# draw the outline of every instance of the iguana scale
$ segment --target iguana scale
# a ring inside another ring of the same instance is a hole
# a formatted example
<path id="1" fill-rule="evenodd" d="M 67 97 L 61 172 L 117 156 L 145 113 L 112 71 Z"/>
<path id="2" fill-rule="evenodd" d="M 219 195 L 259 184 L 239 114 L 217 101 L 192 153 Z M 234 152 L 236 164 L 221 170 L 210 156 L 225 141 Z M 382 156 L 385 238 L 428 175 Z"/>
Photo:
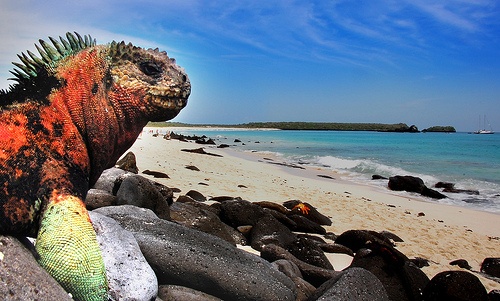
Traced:
<path id="1" fill-rule="evenodd" d="M 11 72 L 16 82 L 5 91 L 0 91 L 0 234 L 37 237 L 35 248 L 39 256 L 39 262 L 76 300 L 107 300 L 107 283 L 102 258 L 88 214 L 83 202 L 89 189 L 96 181 L 104 169 L 113 166 L 118 158 L 132 145 L 148 121 L 164 121 L 175 117 L 186 104 L 191 88 L 190 82 L 185 72 L 167 54 L 156 49 L 144 49 L 122 42 L 99 45 L 89 36 L 67 33 L 65 38 L 51 39 L 51 44 L 40 39 L 40 46 L 36 45 L 39 55 L 29 52 L 18 55 L 22 63 L 13 63 L 17 67 Z"/>

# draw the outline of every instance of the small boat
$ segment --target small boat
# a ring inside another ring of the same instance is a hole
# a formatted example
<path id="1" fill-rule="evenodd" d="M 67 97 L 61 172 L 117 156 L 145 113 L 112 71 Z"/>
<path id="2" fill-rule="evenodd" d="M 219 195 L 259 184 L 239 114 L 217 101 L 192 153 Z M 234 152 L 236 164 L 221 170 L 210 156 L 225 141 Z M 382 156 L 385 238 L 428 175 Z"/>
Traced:
<path id="1" fill-rule="evenodd" d="M 494 134 L 494 131 L 491 130 L 491 125 L 488 123 L 490 130 L 487 130 L 486 127 L 486 116 L 484 116 L 484 125 L 483 129 L 478 130 L 473 133 L 476 134 Z M 479 117 L 479 127 L 481 127 L 481 117 Z"/>

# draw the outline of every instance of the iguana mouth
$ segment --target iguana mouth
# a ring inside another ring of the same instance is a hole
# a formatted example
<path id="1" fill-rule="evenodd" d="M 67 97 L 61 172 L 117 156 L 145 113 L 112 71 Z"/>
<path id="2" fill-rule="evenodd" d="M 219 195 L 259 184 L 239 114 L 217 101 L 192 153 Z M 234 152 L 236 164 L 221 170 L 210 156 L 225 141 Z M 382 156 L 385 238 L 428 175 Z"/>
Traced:
<path id="1" fill-rule="evenodd" d="M 152 104 L 156 107 L 158 108 L 158 107 L 167 109 L 180 110 L 186 106 L 187 104 L 187 100 L 188 92 L 183 94 L 187 96 L 179 97 L 171 97 L 167 95 L 166 96 L 154 95 L 150 94 L 146 96 L 147 101 Z"/>
<path id="2" fill-rule="evenodd" d="M 155 107 L 177 110 L 181 110 L 183 108 L 187 105 L 187 101 L 191 91 L 191 87 L 190 82 L 186 75 L 181 73 L 181 76 L 177 76 L 178 82 L 170 85 L 164 86 L 152 86 L 147 93 L 146 97 L 147 101 Z"/>

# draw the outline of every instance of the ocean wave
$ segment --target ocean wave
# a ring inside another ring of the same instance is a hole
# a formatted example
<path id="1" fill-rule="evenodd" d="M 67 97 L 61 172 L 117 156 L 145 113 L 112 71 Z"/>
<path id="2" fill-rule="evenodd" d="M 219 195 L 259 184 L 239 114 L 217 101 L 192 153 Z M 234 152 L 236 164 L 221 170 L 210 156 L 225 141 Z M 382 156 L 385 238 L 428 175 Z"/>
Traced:
<path id="1" fill-rule="evenodd" d="M 433 188 L 436 183 L 442 181 L 450 181 L 450 179 L 443 179 L 438 176 L 422 174 L 411 172 L 396 166 L 391 166 L 377 162 L 373 160 L 349 159 L 330 156 L 317 156 L 313 157 L 299 156 L 290 156 L 285 158 L 288 163 L 298 163 L 311 165 L 329 169 L 339 172 L 345 175 L 347 174 L 346 179 L 384 189 L 388 186 L 385 181 L 371 181 L 372 175 L 380 175 L 388 178 L 397 175 L 409 175 L 421 178 L 428 187 Z M 487 211 L 495 213 L 500 213 L 500 196 L 497 191 L 500 191 L 500 185 L 495 183 L 470 179 L 451 179 L 457 189 L 466 189 L 479 191 L 479 195 L 472 195 L 464 193 L 443 193 L 449 197 L 442 200 L 436 200 L 428 199 L 428 201 L 433 201 L 445 204 L 454 205 Z M 403 195 L 411 194 L 414 197 L 419 197 L 415 193 L 399 192 Z"/>
<path id="2" fill-rule="evenodd" d="M 434 183 L 438 181 L 438 179 L 431 175 L 412 173 L 406 170 L 396 166 L 392 166 L 380 163 L 373 160 L 365 159 L 349 159 L 330 156 L 318 156 L 313 159 L 317 164 L 338 171 L 347 171 L 355 174 L 359 174 L 369 178 L 373 175 L 380 175 L 388 178 L 389 177 L 397 175 L 412 175 L 421 178 L 426 183 Z"/>

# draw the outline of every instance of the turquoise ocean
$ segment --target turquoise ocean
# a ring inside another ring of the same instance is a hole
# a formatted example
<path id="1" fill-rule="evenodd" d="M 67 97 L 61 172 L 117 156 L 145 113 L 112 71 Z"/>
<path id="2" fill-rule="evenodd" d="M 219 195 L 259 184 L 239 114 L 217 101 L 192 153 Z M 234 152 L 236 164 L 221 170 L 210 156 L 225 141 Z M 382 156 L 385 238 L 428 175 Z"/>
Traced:
<path id="1" fill-rule="evenodd" d="M 376 174 L 388 177 L 396 175 L 410 175 L 422 178 L 427 186 L 431 188 L 439 181 L 452 182 L 457 189 L 470 189 L 479 191 L 479 195 L 444 193 L 449 197 L 442 200 L 425 199 L 429 201 L 451 204 L 500 214 L 500 134 L 481 135 L 466 133 L 395 133 L 356 131 L 293 131 L 271 130 L 233 130 L 198 129 L 173 131 L 186 135 L 205 135 L 216 140 L 217 144 L 226 143 L 236 150 L 265 152 L 279 157 L 282 161 L 292 164 L 315 166 L 340 172 L 347 179 L 369 185 L 382 187 L 387 185 L 387 181 L 372 181 L 371 176 Z M 242 143 L 234 143 L 235 139 L 239 139 Z"/>

